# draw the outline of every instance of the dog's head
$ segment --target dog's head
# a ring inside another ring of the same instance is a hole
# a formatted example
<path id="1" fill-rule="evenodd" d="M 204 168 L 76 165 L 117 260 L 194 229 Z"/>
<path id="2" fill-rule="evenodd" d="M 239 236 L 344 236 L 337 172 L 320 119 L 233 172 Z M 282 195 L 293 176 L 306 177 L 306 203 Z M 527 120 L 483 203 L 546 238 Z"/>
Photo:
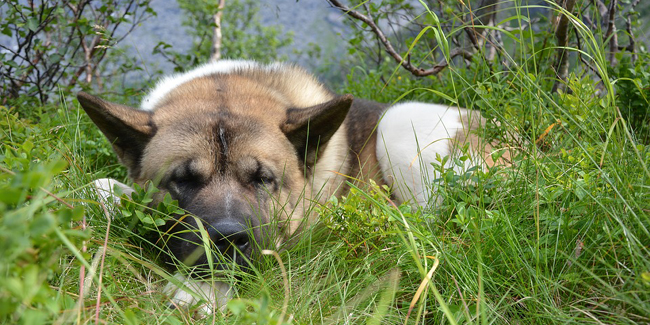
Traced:
<path id="1" fill-rule="evenodd" d="M 197 265 L 206 263 L 201 233 L 208 235 L 214 251 L 229 256 L 241 265 L 260 247 L 272 247 L 294 233 L 299 227 L 310 197 L 307 176 L 317 154 L 318 148 L 323 148 L 341 125 L 351 105 L 352 96 L 339 96 L 329 95 L 327 100 L 307 107 L 298 107 L 284 96 L 248 76 L 224 74 L 193 79 L 177 86 L 159 99 L 152 110 L 141 110 L 103 100 L 83 92 L 77 95 L 82 107 L 111 143 L 120 160 L 128 169 L 135 182 L 157 181 L 161 191 L 159 199 L 167 192 L 179 202 L 179 206 L 196 217 L 186 217 L 180 222 L 168 221 L 166 231 L 170 237 L 163 240 L 176 258 L 185 264 Z"/>

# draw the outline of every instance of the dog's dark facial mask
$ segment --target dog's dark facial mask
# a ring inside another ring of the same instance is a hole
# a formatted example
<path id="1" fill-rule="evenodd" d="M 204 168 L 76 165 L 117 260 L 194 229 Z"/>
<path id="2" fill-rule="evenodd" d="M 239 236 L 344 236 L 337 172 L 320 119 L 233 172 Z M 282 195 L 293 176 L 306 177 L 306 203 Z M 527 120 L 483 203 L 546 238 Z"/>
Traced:
<path id="1" fill-rule="evenodd" d="M 250 111 L 222 108 L 211 110 L 203 108 L 190 113 L 182 109 L 143 111 L 105 101 L 82 92 L 77 96 L 83 108 L 112 144 L 120 160 L 129 170 L 130 176 L 138 183 L 153 180 L 159 180 L 160 196 L 168 192 L 189 214 L 168 222 L 162 231 L 168 235 L 160 241 L 171 251 L 174 261 L 207 269 L 208 260 L 203 247 L 209 247 L 214 254 L 214 267 L 221 268 L 232 262 L 242 266 L 262 248 L 273 247 L 296 231 L 296 219 L 303 218 L 305 193 L 305 168 L 310 169 L 317 149 L 325 145 L 344 120 L 352 101 L 352 96 L 338 97 L 329 102 L 306 108 L 278 108 L 278 103 L 267 103 L 266 112 L 264 108 Z"/>

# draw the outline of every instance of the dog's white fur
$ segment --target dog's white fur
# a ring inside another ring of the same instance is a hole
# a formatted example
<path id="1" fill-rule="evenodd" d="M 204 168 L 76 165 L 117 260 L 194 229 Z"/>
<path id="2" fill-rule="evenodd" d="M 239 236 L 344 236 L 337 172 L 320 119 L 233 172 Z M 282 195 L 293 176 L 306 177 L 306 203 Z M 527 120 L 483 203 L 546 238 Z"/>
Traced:
<path id="1" fill-rule="evenodd" d="M 395 104 L 387 110 L 377 128 L 378 133 L 376 154 L 386 182 L 394 189 L 394 194 L 400 202 L 414 202 L 421 206 L 426 206 L 432 196 L 432 187 L 430 183 L 439 177 L 431 165 L 436 159 L 453 154 L 450 142 L 457 136 L 458 132 L 469 132 L 466 125 L 461 122 L 461 116 L 471 113 L 465 109 L 451 106 L 413 102 Z M 455 165 L 450 158 L 444 167 L 453 169 L 458 174 L 464 172 L 464 168 Z M 480 163 L 473 157 L 470 163 Z"/>
<path id="2" fill-rule="evenodd" d="M 184 285 L 180 287 L 170 281 L 163 289 L 163 293 L 171 297 L 172 304 L 176 307 L 181 307 L 192 306 L 201 301 L 205 302 L 198 309 L 199 312 L 205 314 L 211 314 L 218 310 L 223 312 L 227 303 L 233 297 L 232 288 L 228 283 L 220 281 L 198 281 L 188 278 L 177 272 L 173 277 Z"/>
<path id="3" fill-rule="evenodd" d="M 228 73 L 236 69 L 247 68 L 259 68 L 262 66 L 258 62 L 243 60 L 222 60 L 215 62 L 211 62 L 200 66 L 187 72 L 167 76 L 157 82 L 156 86 L 143 99 L 140 107 L 142 110 L 153 111 L 169 92 L 184 83 L 194 79 L 219 73 Z"/>
<path id="4" fill-rule="evenodd" d="M 121 202 L 120 195 L 125 194 L 130 197 L 130 196 L 134 191 L 134 189 L 125 184 L 113 179 L 102 178 L 94 181 L 94 188 L 96 193 L 102 202 L 110 207 L 119 205 Z"/>
<path id="5" fill-rule="evenodd" d="M 256 61 L 242 60 L 220 60 L 218 61 L 210 62 L 183 73 L 174 74 L 166 77 L 157 82 L 156 86 L 145 96 L 140 105 L 140 109 L 147 111 L 153 111 L 164 99 L 173 90 L 184 83 L 199 78 L 216 74 L 227 74 L 239 70 L 251 70 L 263 72 L 273 72 L 283 74 L 286 79 L 286 84 L 293 88 L 287 95 L 294 94 L 297 98 L 290 98 L 296 105 L 307 107 L 319 104 L 332 99 L 330 93 L 308 73 L 292 73 L 293 70 L 304 70 L 292 65 L 279 62 L 268 64 L 262 64 Z"/>

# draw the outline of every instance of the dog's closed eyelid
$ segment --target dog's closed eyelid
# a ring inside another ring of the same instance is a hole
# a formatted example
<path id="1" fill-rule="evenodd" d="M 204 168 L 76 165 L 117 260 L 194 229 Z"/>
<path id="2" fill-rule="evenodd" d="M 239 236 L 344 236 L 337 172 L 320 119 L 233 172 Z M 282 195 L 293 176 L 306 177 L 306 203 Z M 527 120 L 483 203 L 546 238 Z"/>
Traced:
<path id="1" fill-rule="evenodd" d="M 188 185 L 201 183 L 203 180 L 202 175 L 195 170 L 192 166 L 192 162 L 191 161 L 184 164 L 172 171 L 167 180 L 167 182 L 176 186 Z"/>
<path id="2" fill-rule="evenodd" d="M 265 175 L 261 174 L 258 174 L 253 177 L 253 182 L 261 184 L 271 185 L 272 184 L 276 181 L 275 180 L 274 176 Z"/>
<path id="3" fill-rule="evenodd" d="M 250 179 L 253 184 L 261 186 L 262 185 L 268 186 L 272 186 L 272 188 L 275 188 L 275 183 L 276 179 L 275 175 L 272 170 L 260 162 L 258 161 L 257 167 L 252 174 Z"/>
<path id="4" fill-rule="evenodd" d="M 261 166 L 253 173 L 254 178 L 264 180 L 274 180 L 274 175 L 268 168 Z"/>

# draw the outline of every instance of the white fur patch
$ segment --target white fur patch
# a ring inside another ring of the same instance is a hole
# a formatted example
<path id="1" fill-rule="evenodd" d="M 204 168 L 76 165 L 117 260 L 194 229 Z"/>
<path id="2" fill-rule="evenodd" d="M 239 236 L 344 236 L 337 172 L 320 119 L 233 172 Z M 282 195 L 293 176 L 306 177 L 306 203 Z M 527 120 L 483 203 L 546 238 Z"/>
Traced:
<path id="1" fill-rule="evenodd" d="M 102 178 L 94 181 L 93 183 L 95 191 L 100 198 L 104 204 L 111 206 L 119 205 L 121 202 L 119 195 L 115 192 L 115 188 L 119 188 L 123 194 L 125 194 L 130 197 L 130 195 L 135 191 L 127 185 L 113 179 L 106 178 Z"/>
<path id="2" fill-rule="evenodd" d="M 141 102 L 140 109 L 148 111 L 152 111 L 165 97 L 169 93 L 178 86 L 194 79 L 219 73 L 226 74 L 241 69 L 260 69 L 270 71 L 282 69 L 285 65 L 282 63 L 275 63 L 268 65 L 263 65 L 255 61 L 243 60 L 221 60 L 214 62 L 210 62 L 197 67 L 187 72 L 170 75 L 158 81 L 156 85 Z"/>
<path id="3" fill-rule="evenodd" d="M 225 308 L 227 303 L 232 297 L 232 287 L 227 283 L 219 281 L 200 281 L 188 278 L 177 272 L 173 277 L 183 284 L 181 288 L 170 281 L 162 291 L 170 297 L 173 305 L 178 308 L 188 308 L 193 306 L 200 302 L 204 302 L 199 308 L 199 312 L 205 315 L 213 313 L 218 310 L 222 312 Z"/>
<path id="4" fill-rule="evenodd" d="M 430 163 L 436 161 L 436 155 L 442 157 L 452 154 L 450 142 L 456 135 L 458 131 L 463 131 L 463 125 L 460 118 L 461 114 L 468 113 L 465 109 L 443 105 L 409 102 L 395 105 L 389 108 L 378 125 L 377 152 L 377 157 L 386 182 L 394 188 L 394 193 L 401 203 L 410 201 L 422 206 L 426 206 L 432 196 L 430 183 L 438 177 Z"/>

